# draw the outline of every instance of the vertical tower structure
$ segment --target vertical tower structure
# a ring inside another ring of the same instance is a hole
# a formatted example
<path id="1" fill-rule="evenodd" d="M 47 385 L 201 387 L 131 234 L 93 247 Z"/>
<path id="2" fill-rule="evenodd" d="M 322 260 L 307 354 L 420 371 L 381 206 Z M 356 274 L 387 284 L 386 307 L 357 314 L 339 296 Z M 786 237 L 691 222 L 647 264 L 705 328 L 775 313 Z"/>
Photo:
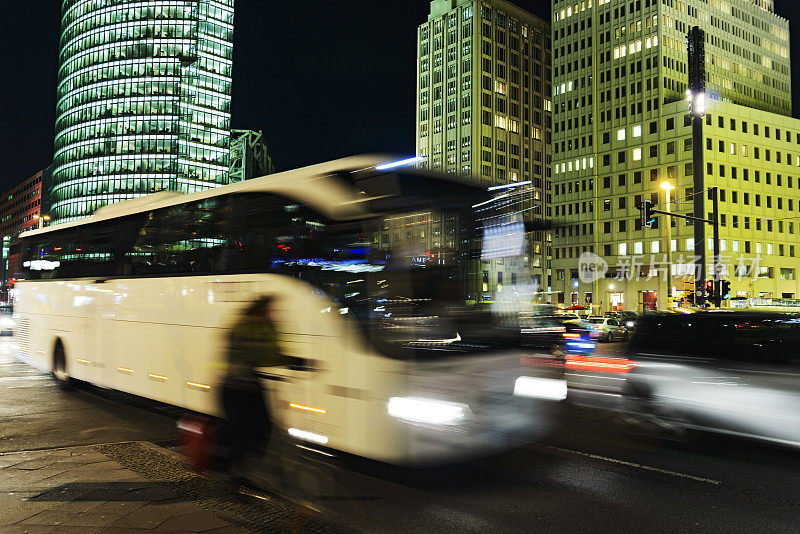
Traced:
<path id="1" fill-rule="evenodd" d="M 780 124 L 765 129 L 793 135 L 788 21 L 774 13 L 772 0 L 555 0 L 551 2 L 553 19 L 553 128 L 554 286 L 560 302 L 592 302 L 598 311 L 665 306 L 668 291 L 662 277 L 651 278 L 666 265 L 650 262 L 671 247 L 674 256 L 692 258 L 692 226 L 674 220 L 671 244 L 666 242 L 665 220 L 658 221 L 662 228 L 643 229 L 637 207 L 644 198 L 664 202 L 663 181 L 672 183 L 673 211 L 692 215 L 693 181 L 691 119 L 688 115 L 687 90 L 688 65 L 686 35 L 694 25 L 705 30 L 705 58 L 708 111 L 704 141 L 706 187 L 749 188 L 756 184 L 740 182 L 743 174 L 751 177 L 756 169 L 743 169 L 747 164 L 776 165 L 776 158 L 753 161 L 753 151 L 775 151 L 774 142 L 752 137 L 754 131 L 764 133 L 755 122 Z M 605 279 L 586 284 L 579 275 L 579 256 L 592 251 L 611 265 Z M 734 228 L 722 226 L 723 240 L 738 247 L 740 236 L 731 234 Z M 749 135 L 725 145 L 724 137 Z M 742 199 L 743 190 L 726 198 Z M 742 207 L 722 205 L 720 209 L 736 210 Z M 682 298 L 684 287 L 678 287 L 676 298 Z M 673 272 L 689 267 L 672 265 Z"/>
<path id="2" fill-rule="evenodd" d="M 550 153 L 551 135 L 550 27 L 547 22 L 504 0 L 433 0 L 428 20 L 419 26 L 417 38 L 416 155 L 426 158 L 426 167 L 443 172 L 459 174 L 488 187 L 495 187 L 533 228 L 528 234 L 528 258 L 534 285 L 542 289 L 549 285 L 548 255 L 551 236 L 549 230 Z M 484 280 L 484 286 L 494 286 L 499 280 Z"/>
<path id="3" fill-rule="evenodd" d="M 63 0 L 62 7 L 53 175 L 51 192 L 51 215 L 55 221 L 67 221 L 89 215 L 101 206 L 162 190 L 193 192 L 227 183 L 230 135 L 230 110 L 234 0 L 182 0 L 141 2 L 132 0 Z"/>

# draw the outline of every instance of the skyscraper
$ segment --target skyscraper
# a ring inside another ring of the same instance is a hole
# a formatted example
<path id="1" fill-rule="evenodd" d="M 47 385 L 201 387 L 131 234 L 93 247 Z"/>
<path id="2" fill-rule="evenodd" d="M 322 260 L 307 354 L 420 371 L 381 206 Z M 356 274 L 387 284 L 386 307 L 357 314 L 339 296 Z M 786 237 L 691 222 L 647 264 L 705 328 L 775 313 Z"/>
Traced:
<path id="1" fill-rule="evenodd" d="M 553 0 L 553 120 L 554 289 L 560 302 L 592 304 L 596 310 L 666 308 L 668 291 L 687 303 L 694 288 L 683 276 L 693 271 L 694 239 L 692 222 L 672 220 L 670 243 L 666 242 L 667 217 L 659 216 L 656 228 L 643 228 L 638 207 L 645 198 L 665 207 L 664 181 L 674 188 L 671 193 L 670 211 L 709 219 L 712 205 L 706 199 L 704 213 L 692 213 L 695 195 L 709 196 L 709 187 L 718 187 L 724 278 L 732 279 L 732 297 L 796 297 L 798 293 L 795 252 L 800 243 L 795 211 L 800 209 L 800 121 L 792 120 L 788 21 L 774 14 L 772 0 L 617 0 L 573 1 Z M 704 29 L 707 100 L 703 138 L 704 168 L 693 169 L 693 138 L 686 91 L 688 66 L 686 36 L 693 25 Z M 588 282 L 579 275 L 579 257 L 589 251 L 601 256 L 610 266 L 604 278 Z M 693 191 L 695 172 L 704 172 L 704 191 Z M 712 244 L 704 242 L 708 266 L 713 264 Z M 664 273 L 671 268 L 675 278 L 669 291 Z M 667 248 L 672 253 L 672 267 L 667 266 Z"/>
<path id="2" fill-rule="evenodd" d="M 548 252 L 550 233 L 545 229 L 549 215 L 551 119 L 550 48 L 550 24 L 504 0 L 433 0 L 428 20 L 419 26 L 417 37 L 417 94 L 416 141 L 417 155 L 425 157 L 428 168 L 469 176 L 488 187 L 509 186 L 505 191 L 528 222 L 539 228 L 528 234 L 529 264 L 534 284 L 543 290 L 548 284 Z M 484 281 L 484 286 L 502 283 L 501 279 Z M 487 276 L 503 276 L 500 272 Z"/>
<path id="3" fill-rule="evenodd" d="M 103 0 L 63 0 L 59 62 L 54 166 L 51 195 L 51 217 L 61 222 L 89 215 L 102 206 L 161 190 L 191 192 L 227 183 L 230 134 L 230 109 L 234 0 L 163 1 Z"/>

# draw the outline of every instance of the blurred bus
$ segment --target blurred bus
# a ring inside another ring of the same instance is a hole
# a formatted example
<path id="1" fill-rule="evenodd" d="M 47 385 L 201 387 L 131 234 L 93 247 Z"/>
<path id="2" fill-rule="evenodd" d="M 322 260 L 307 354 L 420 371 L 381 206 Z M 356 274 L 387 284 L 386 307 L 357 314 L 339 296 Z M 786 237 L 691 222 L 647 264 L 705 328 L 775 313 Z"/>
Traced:
<path id="1" fill-rule="evenodd" d="M 276 296 L 283 353 L 313 361 L 310 369 L 272 368 L 262 370 L 274 422 L 297 441 L 397 464 L 420 464 L 452 461 L 501 450 L 532 440 L 546 430 L 554 411 L 566 395 L 562 362 L 525 353 L 520 340 L 519 313 L 531 300 L 530 285 L 485 287 L 486 272 L 506 272 L 506 280 L 528 280 L 524 225 L 512 206 L 494 201 L 487 191 L 451 179 L 387 163 L 385 157 L 353 157 L 186 195 L 159 193 L 101 208 L 92 217 L 25 233 L 21 237 L 22 271 L 17 278 L 16 336 L 21 358 L 32 366 L 52 372 L 61 384 L 76 379 L 217 416 L 222 415 L 218 388 L 222 375 L 226 334 L 239 313 L 259 295 Z"/>

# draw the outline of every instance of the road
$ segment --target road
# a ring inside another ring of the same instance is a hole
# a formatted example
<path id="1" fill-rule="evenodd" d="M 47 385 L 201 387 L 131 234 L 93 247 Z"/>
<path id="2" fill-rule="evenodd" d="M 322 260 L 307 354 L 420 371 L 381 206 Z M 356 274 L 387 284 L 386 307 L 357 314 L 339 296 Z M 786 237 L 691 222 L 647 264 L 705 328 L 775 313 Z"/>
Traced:
<path id="1" fill-rule="evenodd" d="M 462 466 L 417 473 L 402 472 L 363 461 L 332 459 L 309 470 L 315 490 L 306 496 L 313 505 L 326 511 L 342 530 L 369 532 L 676 532 L 797 531 L 800 520 L 799 453 L 794 451 L 723 438 L 705 437 L 689 443 L 666 442 L 635 434 L 617 415 L 592 409 L 572 407 L 566 410 L 560 429 L 542 443 Z M 168 446 L 175 436 L 175 412 L 119 395 L 80 390 L 70 393 L 62 392 L 45 376 L 12 359 L 6 351 L 0 357 L 0 451 L 23 450 L 137 440 Z M 599 349 L 606 355 L 620 352 L 620 344 L 606 344 Z"/>

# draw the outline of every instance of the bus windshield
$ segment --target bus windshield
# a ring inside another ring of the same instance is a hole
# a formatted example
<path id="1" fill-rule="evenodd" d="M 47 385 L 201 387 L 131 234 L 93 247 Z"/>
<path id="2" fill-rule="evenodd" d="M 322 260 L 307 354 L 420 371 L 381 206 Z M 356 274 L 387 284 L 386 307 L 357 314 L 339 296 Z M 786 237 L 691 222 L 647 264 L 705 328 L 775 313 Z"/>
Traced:
<path id="1" fill-rule="evenodd" d="M 377 350 L 388 356 L 399 358 L 433 358 L 455 353 L 479 352 L 517 345 L 519 338 L 519 313 L 523 304 L 531 301 L 528 270 L 523 256 L 525 235 L 522 222 L 512 218 L 490 218 L 482 221 L 469 211 L 445 211 L 428 210 L 420 212 L 397 213 L 372 220 L 365 224 L 359 240 L 350 243 L 366 262 L 342 277 L 340 283 L 329 286 L 328 290 L 338 304 L 340 313 L 356 321 Z"/>

